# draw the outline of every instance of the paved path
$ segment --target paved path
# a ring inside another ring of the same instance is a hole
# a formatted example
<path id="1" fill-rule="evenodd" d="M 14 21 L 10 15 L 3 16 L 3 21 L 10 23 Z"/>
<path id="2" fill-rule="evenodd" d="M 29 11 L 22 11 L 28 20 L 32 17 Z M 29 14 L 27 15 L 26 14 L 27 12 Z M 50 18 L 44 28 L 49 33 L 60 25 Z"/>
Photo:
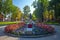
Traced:
<path id="1" fill-rule="evenodd" d="M 4 32 L 4 27 L 7 27 L 5 26 L 0 26 L 0 40 L 18 40 L 18 38 L 7 36 Z"/>
<path id="2" fill-rule="evenodd" d="M 4 31 L 4 27 L 6 26 L 0 26 L 0 40 L 60 40 L 60 26 L 53 25 L 52 24 L 53 28 L 54 26 L 57 32 L 55 35 L 48 36 L 46 37 L 34 38 L 21 38 L 13 37 L 5 35 Z"/>

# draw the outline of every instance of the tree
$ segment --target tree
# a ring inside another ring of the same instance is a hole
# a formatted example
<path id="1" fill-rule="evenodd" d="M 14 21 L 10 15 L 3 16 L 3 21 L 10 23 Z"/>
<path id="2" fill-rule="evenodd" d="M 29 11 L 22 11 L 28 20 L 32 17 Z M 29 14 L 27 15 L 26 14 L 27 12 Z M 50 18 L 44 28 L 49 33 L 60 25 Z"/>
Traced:
<path id="1" fill-rule="evenodd" d="M 57 19 L 60 15 L 60 10 L 59 12 L 60 8 L 60 0 L 51 0 L 50 2 L 50 6 L 53 10 L 54 8 L 55 15 L 55 19 Z"/>
<path id="2" fill-rule="evenodd" d="M 17 6 L 13 5 L 12 1 L 14 0 L 0 0 L 0 6 L 1 10 L 0 8 L 0 13 L 3 13 L 5 18 L 6 18 L 8 14 L 9 16 L 9 20 L 11 17 L 12 20 L 16 18 L 18 16 L 16 15 L 20 15 L 19 17 L 17 18 L 20 19 L 20 16 L 22 16 L 20 14 L 21 12 L 21 11 Z"/>
<path id="3" fill-rule="evenodd" d="M 11 17 L 13 21 L 17 21 L 15 20 L 20 21 L 21 20 L 22 14 L 21 10 L 17 7 L 16 6 L 12 6 L 13 10 L 12 8 L 12 17 Z"/>
<path id="4" fill-rule="evenodd" d="M 11 12 L 11 7 L 13 4 L 12 5 L 12 0 L 4 0 L 3 9 L 4 9 L 3 12 L 5 15 Z"/>
<path id="5" fill-rule="evenodd" d="M 27 5 L 23 8 L 24 10 L 23 9 L 24 13 L 24 17 L 27 18 L 28 18 L 28 15 L 30 11 L 30 7 Z"/>
<path id="6" fill-rule="evenodd" d="M 35 2 L 33 2 L 33 7 L 34 5 L 35 11 L 34 12 L 36 16 L 40 21 L 44 21 L 45 18 L 45 21 L 48 21 L 49 17 L 49 13 L 48 9 L 49 5 L 49 1 L 47 0 L 39 0 L 37 1 L 35 0 Z M 36 1 L 36 5 L 35 3 Z"/>
<path id="7" fill-rule="evenodd" d="M 22 17 L 23 14 L 22 14 L 21 10 L 18 9 L 17 16 L 18 17 L 16 17 L 18 21 L 20 21 Z"/>
<path id="8" fill-rule="evenodd" d="M 0 0 L 0 14 L 2 10 L 2 0 Z"/>
<path id="9" fill-rule="evenodd" d="M 38 4 L 34 5 L 33 3 L 34 8 L 35 6 L 35 12 L 34 10 L 35 15 L 40 22 L 44 21 L 43 20 L 43 10 L 44 12 L 43 5 L 43 4 L 40 0 L 36 1 L 38 2 L 34 1 Z"/>
<path id="10" fill-rule="evenodd" d="M 32 16 L 32 20 L 36 21 L 37 19 L 35 13 L 33 13 Z"/>

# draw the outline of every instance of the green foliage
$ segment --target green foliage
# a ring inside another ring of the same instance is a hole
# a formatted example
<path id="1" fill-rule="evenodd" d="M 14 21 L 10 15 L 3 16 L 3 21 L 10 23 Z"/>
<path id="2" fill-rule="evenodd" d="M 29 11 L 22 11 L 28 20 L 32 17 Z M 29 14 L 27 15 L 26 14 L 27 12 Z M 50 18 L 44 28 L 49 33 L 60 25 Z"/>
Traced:
<path id="1" fill-rule="evenodd" d="M 35 20 L 33 21 L 37 20 L 35 13 L 33 13 L 32 16 L 32 20 Z"/>
<path id="2" fill-rule="evenodd" d="M 2 3 L 3 5 L 2 1 L 3 0 L 0 0 L 0 14 L 2 10 Z"/>
<path id="3" fill-rule="evenodd" d="M 23 9 L 25 10 L 23 10 L 24 12 L 24 17 L 25 19 L 28 18 L 29 12 L 30 12 L 30 8 L 27 4 Z"/>
<path id="4" fill-rule="evenodd" d="M 21 11 L 18 7 L 14 6 L 11 8 L 13 8 L 12 11 L 12 20 L 16 20 L 16 17 L 19 21 L 20 20 L 22 16 L 22 12 Z"/>
<path id="5" fill-rule="evenodd" d="M 48 0 L 38 0 L 37 3 L 37 5 L 32 4 L 34 5 L 32 6 L 36 6 L 36 8 L 34 12 L 36 17 L 38 17 L 36 18 L 42 22 L 43 20 L 43 13 L 47 10 L 48 4 L 49 6 Z"/>
<path id="6" fill-rule="evenodd" d="M 1 0 L 0 1 L 0 6 L 1 10 L 0 8 L 0 14 L 2 12 L 6 18 L 6 15 L 10 14 L 12 15 L 10 15 L 11 17 L 11 18 L 15 20 L 16 16 L 17 18 L 17 13 L 21 13 L 21 11 L 17 6 L 13 5 L 12 1 L 14 0 L 3 0 L 5 1 Z M 19 17 L 20 17 L 20 16 L 19 15 Z"/>
<path id="7" fill-rule="evenodd" d="M 35 11 L 33 12 L 38 20 L 39 19 L 39 20 L 42 20 L 45 19 L 47 21 L 50 20 L 52 17 L 54 19 L 58 18 L 60 16 L 60 0 L 51 0 L 50 2 L 49 0 L 38 0 L 38 1 L 35 1 L 33 2 L 33 5 L 35 9 Z M 47 18 L 47 17 L 49 17 Z M 53 11 L 52 11 L 53 10 Z M 51 11 L 51 12 L 50 11 Z M 52 13 L 53 12 L 53 13 Z"/>
<path id="8" fill-rule="evenodd" d="M 5 15 L 6 14 L 11 12 L 12 0 L 5 0 L 2 5 L 3 5 L 2 11 Z"/>
<path id="9" fill-rule="evenodd" d="M 30 11 L 30 7 L 28 6 L 26 6 L 22 9 L 24 9 L 24 13 L 29 13 Z"/>
<path id="10" fill-rule="evenodd" d="M 50 2 L 50 6 L 53 10 L 54 9 L 55 14 L 55 18 L 58 18 L 56 17 L 60 16 L 60 0 L 51 0 Z"/>

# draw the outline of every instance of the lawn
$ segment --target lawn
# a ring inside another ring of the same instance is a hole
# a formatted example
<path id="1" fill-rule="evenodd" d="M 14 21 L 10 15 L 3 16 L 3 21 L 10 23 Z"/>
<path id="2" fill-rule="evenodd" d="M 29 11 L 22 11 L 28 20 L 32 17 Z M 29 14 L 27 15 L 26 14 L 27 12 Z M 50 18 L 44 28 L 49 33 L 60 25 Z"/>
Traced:
<path id="1" fill-rule="evenodd" d="M 4 25 L 15 24 L 20 23 L 18 22 L 14 21 L 16 22 L 0 22 L 0 25 Z"/>
<path id="2" fill-rule="evenodd" d="M 59 25 L 59 23 L 57 22 L 45 22 L 45 24 L 50 24 Z"/>

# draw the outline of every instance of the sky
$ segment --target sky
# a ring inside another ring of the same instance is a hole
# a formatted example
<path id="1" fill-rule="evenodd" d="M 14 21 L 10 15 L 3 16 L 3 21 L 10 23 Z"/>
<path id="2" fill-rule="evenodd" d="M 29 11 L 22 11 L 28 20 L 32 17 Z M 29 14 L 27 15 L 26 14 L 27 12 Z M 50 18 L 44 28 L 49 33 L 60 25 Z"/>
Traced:
<path id="1" fill-rule="evenodd" d="M 31 9 L 30 13 L 33 13 L 34 9 L 35 10 L 32 5 L 32 4 L 34 0 L 13 0 L 13 4 L 21 9 L 22 13 L 23 11 L 24 6 L 28 5 L 29 7 L 30 5 L 30 11 Z"/>

